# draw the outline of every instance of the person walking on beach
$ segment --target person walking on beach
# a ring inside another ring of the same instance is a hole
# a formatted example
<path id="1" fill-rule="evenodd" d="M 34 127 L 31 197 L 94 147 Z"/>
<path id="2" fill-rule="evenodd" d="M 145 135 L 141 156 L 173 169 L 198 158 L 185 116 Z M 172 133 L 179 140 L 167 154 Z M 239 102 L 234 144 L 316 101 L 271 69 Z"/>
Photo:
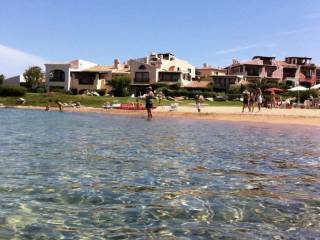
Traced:
<path id="1" fill-rule="evenodd" d="M 257 91 L 257 96 L 256 100 L 257 98 L 258 109 L 260 112 L 262 105 L 263 101 L 263 97 L 262 92 L 260 88 L 258 88 Z"/>
<path id="2" fill-rule="evenodd" d="M 153 103 L 154 93 L 152 92 L 152 88 L 150 85 L 147 89 L 147 93 L 145 99 L 145 107 L 147 111 L 148 115 L 148 120 L 151 120 L 152 118 L 152 113 Z"/>
<path id="3" fill-rule="evenodd" d="M 199 113 L 200 113 L 201 109 L 201 99 L 199 95 L 196 95 L 195 98 L 196 108 Z"/>
<path id="4" fill-rule="evenodd" d="M 242 111 L 243 113 L 246 107 L 247 107 L 250 113 L 249 97 L 249 95 L 248 91 L 244 91 L 243 94 L 243 106 Z"/>
<path id="5" fill-rule="evenodd" d="M 256 96 L 254 92 L 253 91 L 250 93 L 249 102 L 249 110 L 250 108 L 249 112 L 251 110 L 252 113 L 254 110 L 255 100 L 256 102 Z"/>
<path id="6" fill-rule="evenodd" d="M 271 109 L 275 107 L 276 106 L 276 102 L 275 93 L 273 92 L 271 92 L 270 103 L 270 105 Z"/>

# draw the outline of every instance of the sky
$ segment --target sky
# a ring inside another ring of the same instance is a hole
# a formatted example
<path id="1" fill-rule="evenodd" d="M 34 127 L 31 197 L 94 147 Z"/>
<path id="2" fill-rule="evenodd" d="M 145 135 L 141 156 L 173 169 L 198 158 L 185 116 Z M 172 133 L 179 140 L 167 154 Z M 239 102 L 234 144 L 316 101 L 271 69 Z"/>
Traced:
<path id="1" fill-rule="evenodd" d="M 157 0 L 4 0 L 0 0 L 0 73 L 8 77 L 22 73 L 29 66 L 55 62 L 67 62 L 74 59 L 82 59 L 95 62 L 102 65 L 110 65 L 116 57 L 124 62 L 126 59 L 143 57 L 152 52 L 170 52 L 196 66 L 200 66 L 204 63 L 214 66 L 221 67 L 231 64 L 232 59 L 247 60 L 256 55 L 270 55 L 282 59 L 286 56 L 308 56 L 313 58 L 313 62 L 320 64 L 320 0 L 270 0 L 266 1 L 252 0 Z"/>

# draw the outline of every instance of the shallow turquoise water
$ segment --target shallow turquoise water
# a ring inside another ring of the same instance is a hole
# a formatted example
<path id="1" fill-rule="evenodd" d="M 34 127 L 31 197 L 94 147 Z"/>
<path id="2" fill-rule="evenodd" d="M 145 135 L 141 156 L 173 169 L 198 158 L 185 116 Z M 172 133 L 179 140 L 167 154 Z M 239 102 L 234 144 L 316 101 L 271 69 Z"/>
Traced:
<path id="1" fill-rule="evenodd" d="M 296 126 L 272 125 L 169 119 L 158 119 L 148 122 L 139 117 L 131 117 L 5 109 L 0 109 L 0 239 L 277 239 L 320 239 L 320 128 Z"/>

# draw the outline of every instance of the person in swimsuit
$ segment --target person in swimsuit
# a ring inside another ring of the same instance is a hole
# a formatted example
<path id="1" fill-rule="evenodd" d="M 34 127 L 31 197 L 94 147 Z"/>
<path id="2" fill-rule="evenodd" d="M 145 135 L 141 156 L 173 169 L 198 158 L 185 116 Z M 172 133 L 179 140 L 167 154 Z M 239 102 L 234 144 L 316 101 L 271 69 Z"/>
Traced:
<path id="1" fill-rule="evenodd" d="M 243 106 L 242 111 L 243 113 L 246 107 L 249 109 L 249 113 L 251 109 L 250 110 L 249 101 L 249 95 L 247 91 L 246 90 L 243 94 Z"/>
<path id="2" fill-rule="evenodd" d="M 63 104 L 58 100 L 57 99 L 56 103 L 58 106 L 60 112 L 63 112 Z"/>
<path id="3" fill-rule="evenodd" d="M 258 88 L 257 91 L 257 100 L 259 112 L 261 109 L 263 101 L 263 97 L 262 92 L 260 88 Z"/>
<path id="4" fill-rule="evenodd" d="M 201 111 L 200 107 L 201 109 L 201 100 L 199 95 L 197 95 L 195 96 L 196 108 L 199 113 Z"/>
<path id="5" fill-rule="evenodd" d="M 271 92 L 270 105 L 271 109 L 276 107 L 276 102 L 275 93 L 273 92 Z"/>
<path id="6" fill-rule="evenodd" d="M 152 88 L 150 85 L 147 89 L 147 93 L 145 99 L 145 107 L 147 111 L 148 115 L 148 120 L 151 120 L 152 118 L 152 111 L 153 105 L 154 93 L 152 92 Z"/>
<path id="7" fill-rule="evenodd" d="M 249 102 L 249 107 L 252 113 L 254 110 L 254 105 L 256 100 L 256 96 L 254 92 L 253 91 L 250 93 Z"/>

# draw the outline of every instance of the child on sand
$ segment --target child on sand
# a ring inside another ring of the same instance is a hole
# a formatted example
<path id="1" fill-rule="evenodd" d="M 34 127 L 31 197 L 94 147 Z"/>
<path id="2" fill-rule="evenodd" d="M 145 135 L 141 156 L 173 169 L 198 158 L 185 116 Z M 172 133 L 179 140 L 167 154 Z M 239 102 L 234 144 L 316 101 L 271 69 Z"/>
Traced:
<path id="1" fill-rule="evenodd" d="M 49 111 L 50 110 L 50 106 L 48 102 L 45 109 L 45 111 Z"/>

